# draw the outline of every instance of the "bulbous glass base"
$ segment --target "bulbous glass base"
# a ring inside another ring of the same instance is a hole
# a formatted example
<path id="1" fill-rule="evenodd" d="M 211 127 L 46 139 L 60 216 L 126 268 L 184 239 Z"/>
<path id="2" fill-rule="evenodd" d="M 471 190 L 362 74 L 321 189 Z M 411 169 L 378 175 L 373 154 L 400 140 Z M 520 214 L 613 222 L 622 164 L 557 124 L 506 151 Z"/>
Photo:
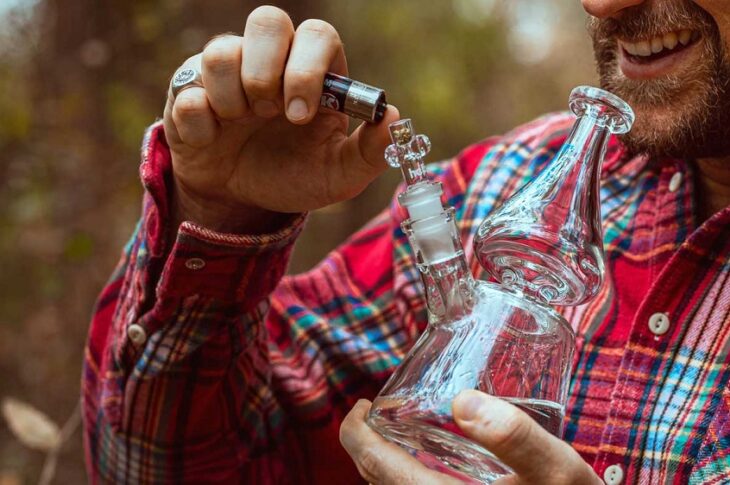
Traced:
<path id="1" fill-rule="evenodd" d="M 383 403 L 388 398 L 379 398 L 374 402 L 373 411 L 368 418 L 368 424 L 386 438 L 406 449 L 428 467 L 455 477 L 467 483 L 491 483 L 498 479 L 511 473 L 510 469 L 504 465 L 487 450 L 464 436 L 449 414 L 444 416 L 434 412 L 412 412 L 394 403 Z"/>
<path id="2" fill-rule="evenodd" d="M 457 394 L 465 389 L 476 389 L 502 398 L 521 408 L 552 434 L 560 437 L 570 368 L 574 347 L 574 336 L 572 330 L 561 316 L 549 307 L 503 287 L 484 282 L 475 282 L 474 306 L 468 314 L 457 320 L 431 323 L 375 400 L 368 419 L 370 425 L 386 438 L 405 448 L 426 465 L 474 483 L 489 483 L 509 473 L 509 469 L 485 449 L 464 436 L 452 418 L 451 405 Z"/>
<path id="3" fill-rule="evenodd" d="M 600 289 L 604 269 L 602 256 L 598 246 L 575 247 L 565 242 L 558 250 L 535 235 L 529 239 L 514 237 L 505 230 L 500 234 L 490 235 L 474 244 L 481 266 L 504 286 L 521 290 L 547 303 L 558 301 L 565 305 L 579 304 L 594 297 Z M 500 233 L 499 226 L 493 233 Z"/>

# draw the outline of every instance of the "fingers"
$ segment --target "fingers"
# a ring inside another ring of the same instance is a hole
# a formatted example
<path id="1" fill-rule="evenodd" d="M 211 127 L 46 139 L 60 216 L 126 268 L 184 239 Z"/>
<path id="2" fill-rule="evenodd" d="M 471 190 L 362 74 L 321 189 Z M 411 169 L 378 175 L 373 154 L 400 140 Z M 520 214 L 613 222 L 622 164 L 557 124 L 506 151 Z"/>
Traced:
<path id="1" fill-rule="evenodd" d="M 330 24 L 321 20 L 310 19 L 302 23 L 298 28 L 296 32 L 284 75 L 284 88 L 286 112 L 287 117 L 291 122 L 301 124 L 309 122 L 315 115 L 318 109 L 325 75 L 329 70 L 339 74 L 346 75 L 347 71 L 344 49 L 338 33 Z"/>
<path id="2" fill-rule="evenodd" d="M 453 402 L 453 412 L 456 422 L 468 437 L 479 443 L 496 455 L 502 462 L 513 469 L 519 479 L 516 483 L 531 483 L 536 480 L 546 483 L 601 483 L 593 471 L 570 446 L 549 433 L 523 411 L 503 400 L 478 391 L 468 390 L 459 394 Z"/>
<path id="3" fill-rule="evenodd" d="M 303 22 L 295 32 L 291 19 L 283 10 L 272 6 L 263 6 L 254 10 L 248 17 L 243 37 L 228 35 L 219 36 L 207 44 L 201 56 L 200 68 L 209 105 L 219 120 L 237 120 L 245 117 L 252 112 L 259 117 L 271 118 L 285 112 L 292 123 L 307 124 L 317 114 L 325 75 L 329 71 L 347 75 L 347 68 L 343 46 L 337 31 L 327 22 L 312 19 Z"/>
<path id="4" fill-rule="evenodd" d="M 368 400 L 360 400 L 353 408 L 343 422 L 340 429 L 340 441 L 355 463 L 362 477 L 371 484 L 456 484 L 461 483 L 454 479 L 428 469 L 404 450 L 394 444 L 388 442 L 369 427 L 365 420 L 371 404 Z"/>
<path id="5" fill-rule="evenodd" d="M 202 77 L 208 99 L 211 107 L 218 117 L 225 120 L 236 120 L 244 117 L 250 110 L 245 96 L 241 78 L 242 54 L 242 38 L 234 35 L 223 35 L 215 38 L 207 44 L 202 54 Z"/>
<path id="6" fill-rule="evenodd" d="M 179 91 L 174 99 L 169 94 L 166 111 L 174 124 L 173 135 L 177 137 L 185 144 L 194 148 L 202 148 L 213 142 L 217 136 L 219 126 L 210 104 L 204 88 L 193 86 Z M 201 56 L 199 54 L 190 58 L 184 63 L 182 67 L 191 67 L 200 70 Z M 169 122 L 166 115 L 166 129 Z"/>
<path id="7" fill-rule="evenodd" d="M 243 40 L 243 60 L 242 71 L 243 87 L 251 107 L 257 116 L 271 118 L 282 112 L 283 102 L 281 95 L 282 87 L 282 79 L 290 45 L 294 36 L 294 28 L 291 20 L 283 10 L 270 6 L 264 6 L 256 9 L 249 15 L 246 25 Z"/>
<path id="8" fill-rule="evenodd" d="M 320 20 L 308 20 L 302 23 L 295 33 L 292 21 L 283 10 L 270 6 L 256 8 L 249 16 L 243 37 L 228 35 L 219 36 L 208 43 L 202 53 L 186 61 L 183 67 L 193 67 L 201 71 L 204 88 L 189 87 L 179 92 L 175 100 L 169 93 L 165 116 L 165 125 L 168 136 L 194 148 L 200 148 L 212 142 L 219 130 L 221 121 L 235 121 L 249 117 L 252 113 L 259 117 L 270 118 L 286 112 L 289 120 L 297 124 L 308 124 L 318 112 L 324 77 L 328 70 L 347 75 L 344 50 L 337 31 L 329 24 Z M 362 128 L 347 148 L 351 156 L 368 160 L 370 169 L 377 166 L 377 172 L 383 169 L 382 152 L 387 145 L 386 122 L 381 129 Z"/>
<path id="9" fill-rule="evenodd" d="M 382 121 L 376 124 L 362 123 L 344 142 L 341 153 L 341 163 L 351 173 L 352 168 L 358 168 L 362 173 L 356 174 L 371 178 L 388 168 L 384 156 L 385 148 L 392 143 L 387 125 L 398 120 L 400 116 L 398 110 L 394 106 L 389 105 Z"/>

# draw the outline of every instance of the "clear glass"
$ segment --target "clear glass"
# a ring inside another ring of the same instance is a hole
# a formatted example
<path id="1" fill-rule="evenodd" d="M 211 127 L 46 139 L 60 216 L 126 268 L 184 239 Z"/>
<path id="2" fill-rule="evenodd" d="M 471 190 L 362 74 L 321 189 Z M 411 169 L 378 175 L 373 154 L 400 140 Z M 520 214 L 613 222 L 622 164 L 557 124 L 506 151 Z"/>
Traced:
<path id="1" fill-rule="evenodd" d="M 600 170 L 610 135 L 628 132 L 634 120 L 633 111 L 624 101 L 608 92 L 593 87 L 577 87 L 570 95 L 570 108 L 578 117 L 568 138 L 552 163 L 482 222 L 475 240 L 475 250 L 481 264 L 489 274 L 504 285 L 521 291 L 528 295 L 554 305 L 576 305 L 584 303 L 596 295 L 603 281 L 604 265 L 599 194 Z"/>
<path id="2" fill-rule="evenodd" d="M 604 271 L 598 193 L 598 177 L 609 134 L 628 131 L 634 115 L 624 102 L 603 90 L 581 87 L 573 91 L 569 105 L 578 118 L 569 138 L 553 162 L 482 224 L 474 245 L 480 260 L 499 283 L 475 281 L 469 271 L 452 210 L 441 205 L 441 184 L 427 180 L 422 157 L 428 151 L 408 119 L 390 126 L 393 143 L 385 152 L 390 162 L 401 168 L 408 187 L 398 198 L 411 217 L 402 224 L 413 249 L 425 289 L 430 324 L 375 399 L 367 422 L 386 438 L 402 446 L 428 466 L 470 482 L 491 483 L 512 471 L 484 448 L 465 437 L 454 422 L 451 410 L 453 399 L 464 389 L 476 389 L 503 398 L 523 409 L 550 433 L 561 436 L 575 342 L 572 328 L 548 303 L 575 304 L 589 300 L 598 290 Z"/>
<path id="3" fill-rule="evenodd" d="M 404 180 L 408 186 L 414 185 L 425 180 L 426 180 L 426 171 L 423 159 L 429 152 L 431 148 L 431 144 L 430 140 L 427 136 L 415 133 L 410 119 L 403 119 L 390 124 L 389 128 L 393 144 L 388 147 L 385 152 L 385 160 L 393 167 L 401 169 Z"/>
<path id="4" fill-rule="evenodd" d="M 452 418 L 451 403 L 458 393 L 466 389 L 476 389 L 505 398 L 524 410 L 547 430 L 557 436 L 561 436 L 568 382 L 574 348 L 574 335 L 566 321 L 549 307 L 539 304 L 492 283 L 474 282 L 470 292 L 472 308 L 467 311 L 444 308 L 444 303 L 460 303 L 463 297 L 450 298 L 449 295 L 460 295 L 457 268 L 466 269 L 460 261 L 451 260 L 429 267 L 428 299 L 437 298 L 428 307 L 440 310 L 444 318 L 433 316 L 428 327 L 374 401 L 368 421 L 380 434 L 410 451 L 427 465 L 441 464 L 453 470 L 453 475 L 483 483 L 489 483 L 512 472 L 487 450 L 462 435 Z M 447 273 L 445 288 L 441 288 L 441 273 Z"/>

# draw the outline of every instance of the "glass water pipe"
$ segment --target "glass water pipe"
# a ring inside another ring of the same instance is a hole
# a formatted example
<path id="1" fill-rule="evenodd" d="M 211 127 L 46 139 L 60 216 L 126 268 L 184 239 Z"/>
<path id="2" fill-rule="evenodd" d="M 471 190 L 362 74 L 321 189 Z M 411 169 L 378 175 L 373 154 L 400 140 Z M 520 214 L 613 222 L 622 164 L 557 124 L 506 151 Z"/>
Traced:
<path id="1" fill-rule="evenodd" d="M 610 134 L 625 134 L 633 124 L 635 114 L 626 103 L 611 93 L 593 87 L 578 87 L 571 93 L 569 106 L 577 119 L 566 141 L 553 161 L 534 179 L 525 185 L 503 205 L 482 222 L 475 239 L 475 251 L 484 269 L 505 286 L 515 288 L 536 299 L 555 305 L 578 305 L 594 298 L 602 284 L 604 272 L 603 243 L 599 196 L 600 171 Z"/>
<path id="2" fill-rule="evenodd" d="M 425 289 L 430 324 L 375 399 L 367 423 L 386 438 L 402 446 L 428 466 L 472 483 L 491 483 L 512 471 L 484 448 L 465 437 L 452 419 L 451 406 L 454 397 L 464 389 L 477 389 L 502 398 L 518 406 L 552 434 L 561 437 L 575 338 L 570 325 L 548 304 L 575 305 L 589 300 L 596 294 L 604 271 L 598 190 L 600 167 L 610 134 L 627 132 L 633 122 L 633 112 L 621 99 L 596 88 L 580 87 L 572 92 L 569 106 L 578 117 L 569 138 L 552 163 L 482 223 L 475 241 L 476 255 L 497 282 L 476 281 L 470 273 L 454 219 L 454 209 L 443 207 L 441 184 L 427 180 L 423 159 L 431 148 L 427 137 L 415 133 L 409 119 L 390 125 L 392 144 L 386 151 L 386 160 L 402 170 L 407 187 L 398 200 L 410 216 L 402 225 L 412 247 Z"/>

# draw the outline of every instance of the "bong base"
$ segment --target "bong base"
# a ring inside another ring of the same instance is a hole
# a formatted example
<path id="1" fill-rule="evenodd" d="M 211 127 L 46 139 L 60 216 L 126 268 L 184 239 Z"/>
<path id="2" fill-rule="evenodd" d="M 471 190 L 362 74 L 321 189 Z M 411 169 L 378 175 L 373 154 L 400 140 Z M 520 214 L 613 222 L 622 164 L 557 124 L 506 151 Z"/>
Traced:
<path id="1" fill-rule="evenodd" d="M 484 448 L 459 435 L 458 427 L 450 418 L 435 415 L 431 417 L 419 414 L 407 417 L 400 414 L 390 419 L 381 413 L 371 413 L 367 420 L 369 425 L 385 438 L 403 448 L 429 468 L 455 477 L 467 483 L 478 484 L 490 484 L 500 478 L 513 473 L 510 469 L 501 463 Z"/>

